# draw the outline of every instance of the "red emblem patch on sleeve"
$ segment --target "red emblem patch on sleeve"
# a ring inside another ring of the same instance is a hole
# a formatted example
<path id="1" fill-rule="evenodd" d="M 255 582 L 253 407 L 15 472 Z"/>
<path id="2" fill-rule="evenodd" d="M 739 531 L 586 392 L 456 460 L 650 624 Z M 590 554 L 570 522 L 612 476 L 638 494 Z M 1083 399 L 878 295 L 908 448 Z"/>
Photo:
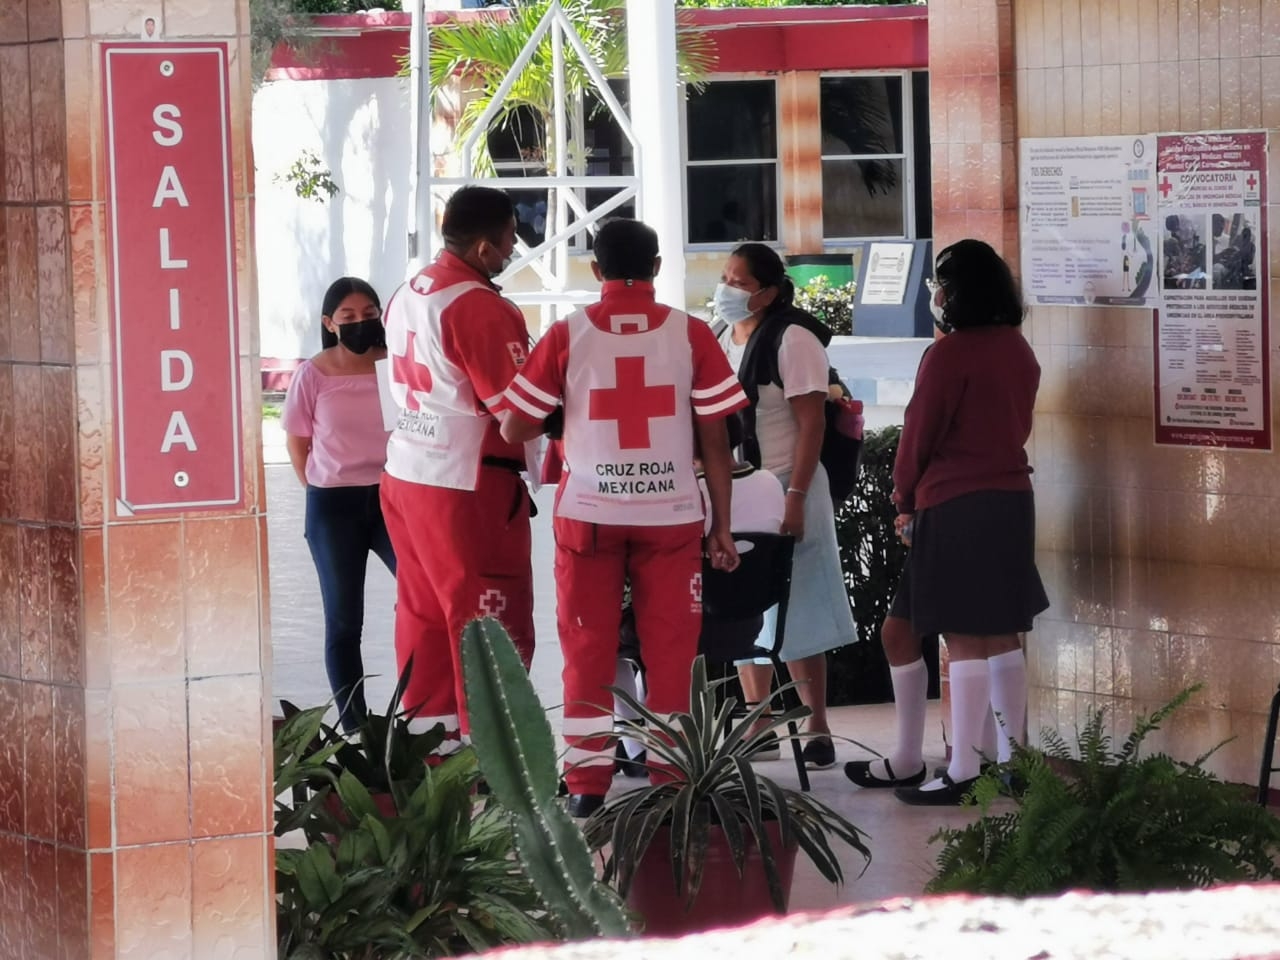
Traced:
<path id="1" fill-rule="evenodd" d="M 524 365 L 527 359 L 527 353 L 524 345 L 518 342 L 507 342 L 507 348 L 516 367 L 520 367 Z"/>

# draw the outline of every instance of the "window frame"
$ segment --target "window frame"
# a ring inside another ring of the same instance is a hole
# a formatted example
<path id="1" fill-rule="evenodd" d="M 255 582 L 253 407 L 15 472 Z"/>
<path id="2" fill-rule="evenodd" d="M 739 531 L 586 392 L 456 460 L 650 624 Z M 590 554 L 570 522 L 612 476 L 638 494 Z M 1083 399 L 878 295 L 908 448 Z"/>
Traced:
<path id="1" fill-rule="evenodd" d="M 731 251 L 743 241 L 715 241 L 693 242 L 690 235 L 692 221 L 688 206 L 688 171 L 695 167 L 736 166 L 772 164 L 774 168 L 775 218 L 778 236 L 763 243 L 782 249 L 783 199 L 783 168 L 782 119 L 780 111 L 777 76 L 742 72 L 716 74 L 701 83 L 704 87 L 723 82 L 768 82 L 772 84 L 775 115 L 775 154 L 773 158 L 757 160 L 711 160 L 693 161 L 689 159 L 688 106 L 689 95 L 680 97 L 681 155 L 682 176 L 681 181 L 682 202 L 685 222 L 684 239 L 685 249 L 700 252 Z"/>
<path id="2" fill-rule="evenodd" d="M 871 241 L 911 241 L 916 239 L 914 112 L 913 105 L 913 71 L 909 69 L 875 69 L 871 70 L 843 70 L 821 71 L 818 78 L 819 88 L 819 126 L 821 121 L 822 80 L 830 78 L 877 78 L 896 77 L 900 81 L 902 153 L 858 154 L 827 154 L 820 149 L 819 168 L 821 172 L 826 161 L 899 160 L 902 166 L 902 220 L 904 232 L 900 234 L 878 235 L 851 235 L 827 236 L 825 224 L 825 188 L 823 215 L 823 247 L 845 247 L 852 243 Z"/>

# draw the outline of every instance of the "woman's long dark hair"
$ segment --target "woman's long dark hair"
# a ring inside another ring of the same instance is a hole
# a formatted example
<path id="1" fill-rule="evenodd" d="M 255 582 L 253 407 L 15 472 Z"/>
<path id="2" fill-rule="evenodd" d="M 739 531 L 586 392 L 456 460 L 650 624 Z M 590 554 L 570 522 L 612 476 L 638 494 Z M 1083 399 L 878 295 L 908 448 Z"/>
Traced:
<path id="1" fill-rule="evenodd" d="M 381 304 L 377 293 L 367 281 L 354 277 L 341 277 L 333 282 L 325 293 L 322 304 L 322 318 L 331 317 L 345 299 L 349 296 L 357 293 L 368 297 L 381 312 Z M 337 335 L 322 324 L 321 335 L 322 348 L 326 349 L 337 346 L 340 340 Z"/>
<path id="2" fill-rule="evenodd" d="M 990 245 L 977 239 L 963 239 L 945 248 L 937 255 L 935 275 L 945 292 L 943 320 L 957 329 L 1007 325 L 1016 327 L 1022 323 L 1025 310 L 1019 288 L 1008 265 Z"/>
<path id="3" fill-rule="evenodd" d="M 731 256 L 738 257 L 746 262 L 750 274 L 763 288 L 774 287 L 778 290 L 777 296 L 765 311 L 766 317 L 792 306 L 794 304 L 795 286 L 787 272 L 785 263 L 775 250 L 764 244 L 756 242 L 750 242 L 739 245 L 732 251 Z"/>

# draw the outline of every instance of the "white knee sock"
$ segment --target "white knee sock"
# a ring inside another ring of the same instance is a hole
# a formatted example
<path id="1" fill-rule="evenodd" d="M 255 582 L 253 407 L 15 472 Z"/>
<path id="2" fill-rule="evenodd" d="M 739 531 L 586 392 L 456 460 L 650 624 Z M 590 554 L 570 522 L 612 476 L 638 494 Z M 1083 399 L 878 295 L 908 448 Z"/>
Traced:
<path id="1" fill-rule="evenodd" d="M 957 660 L 950 664 L 951 707 L 953 735 L 952 752 L 948 773 L 952 780 L 958 783 L 975 777 L 979 774 L 981 741 L 985 714 L 990 713 L 990 673 L 987 660 Z"/>
<path id="2" fill-rule="evenodd" d="M 888 759 L 894 773 L 898 778 L 909 777 L 917 773 L 923 764 L 922 749 L 927 704 L 928 672 L 925 662 L 922 658 L 903 666 L 890 666 L 891 679 L 895 700 L 895 712 L 897 728 L 897 746 Z"/>
<path id="3" fill-rule="evenodd" d="M 997 759 L 999 747 L 999 739 L 993 710 L 989 710 L 984 719 L 982 738 L 982 756 L 989 760 Z"/>
<path id="4" fill-rule="evenodd" d="M 1010 739 L 1018 743 L 1023 743 L 1026 720 L 1027 698 L 1027 681 L 1025 659 L 1022 651 L 1018 649 L 991 658 L 987 661 L 990 673 L 990 698 L 992 709 L 1000 715 L 998 757 L 1001 762 L 1006 762 L 1011 756 Z"/>
<path id="5" fill-rule="evenodd" d="M 614 685 L 630 694 L 640 703 L 645 703 L 645 692 L 642 679 L 632 665 L 628 661 L 618 660 Z M 639 716 L 631 706 L 615 695 L 614 702 L 614 714 L 617 719 L 625 721 L 639 719 Z M 635 758 L 644 749 L 639 742 L 629 737 L 620 737 L 629 758 Z"/>

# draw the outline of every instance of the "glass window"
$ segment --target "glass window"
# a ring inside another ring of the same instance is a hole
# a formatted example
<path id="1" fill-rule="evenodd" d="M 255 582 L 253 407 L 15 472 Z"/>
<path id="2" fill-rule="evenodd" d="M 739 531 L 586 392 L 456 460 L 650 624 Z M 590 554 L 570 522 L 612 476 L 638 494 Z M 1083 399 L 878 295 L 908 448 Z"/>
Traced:
<path id="1" fill-rule="evenodd" d="M 584 174 L 591 176 L 632 176 L 635 172 L 632 146 L 609 107 L 591 86 L 583 95 L 583 125 L 586 153 Z M 580 192 L 588 210 L 598 206 L 620 191 L 616 188 L 588 188 Z M 629 112 L 630 108 L 628 80 L 612 79 L 607 82 L 623 110 Z M 608 217 L 635 217 L 635 201 L 630 201 L 611 211 Z M 587 232 L 576 235 L 572 241 L 574 248 L 591 249 L 591 234 Z M 577 219 L 571 209 L 570 219 Z"/>
<path id="2" fill-rule="evenodd" d="M 820 105 L 822 136 L 823 208 L 824 238 L 908 237 L 906 172 L 907 153 L 904 126 L 904 83 L 901 75 L 823 77 L 820 81 Z"/>
<path id="3" fill-rule="evenodd" d="M 493 125 L 487 135 L 487 142 L 496 175 L 502 178 L 515 178 L 546 175 L 545 156 L 546 139 L 543 120 L 539 114 L 530 108 L 522 106 L 512 111 L 502 123 Z M 545 236 L 547 205 L 547 190 L 525 190 L 506 188 L 516 209 L 518 236 L 531 246 L 541 243 Z"/>
<path id="4" fill-rule="evenodd" d="M 776 84 L 773 80 L 711 81 L 700 92 L 691 90 L 686 105 L 688 238 L 690 243 L 732 243 L 743 240 L 770 241 L 778 239 L 777 138 Z"/>

